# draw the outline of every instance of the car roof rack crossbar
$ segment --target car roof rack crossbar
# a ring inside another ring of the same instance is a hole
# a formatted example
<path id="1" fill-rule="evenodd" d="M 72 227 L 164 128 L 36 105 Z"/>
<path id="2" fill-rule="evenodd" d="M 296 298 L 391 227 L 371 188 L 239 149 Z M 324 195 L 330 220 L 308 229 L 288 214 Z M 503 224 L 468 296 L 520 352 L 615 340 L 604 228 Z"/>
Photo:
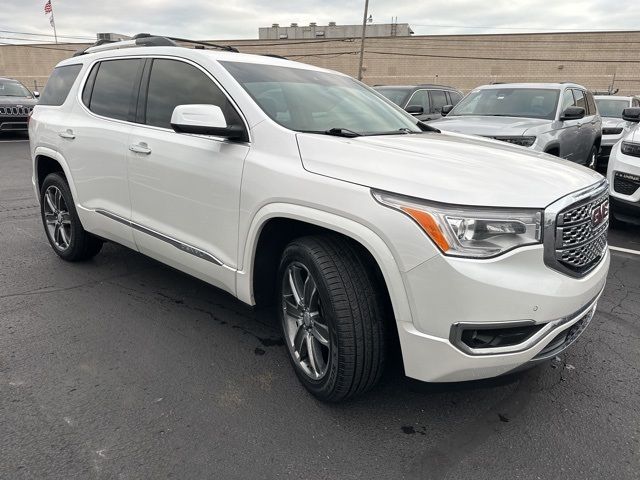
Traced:
<path id="1" fill-rule="evenodd" d="M 177 42 L 186 43 L 190 43 L 198 46 L 215 48 L 226 51 L 239 53 L 237 49 L 231 46 L 220 45 L 210 42 L 163 36 L 152 35 L 147 33 L 136 34 L 131 40 L 112 41 L 103 39 L 96 42 L 87 48 L 76 52 L 73 56 L 79 56 L 85 54 L 117 49 L 150 46 L 179 46 Z"/>

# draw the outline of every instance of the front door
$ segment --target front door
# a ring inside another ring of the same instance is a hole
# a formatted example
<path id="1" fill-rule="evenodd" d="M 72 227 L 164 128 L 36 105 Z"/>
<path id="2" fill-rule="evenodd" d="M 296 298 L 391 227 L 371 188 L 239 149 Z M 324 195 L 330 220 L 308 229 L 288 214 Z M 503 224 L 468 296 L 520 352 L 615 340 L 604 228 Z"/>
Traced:
<path id="1" fill-rule="evenodd" d="M 244 124 L 237 111 L 211 77 L 196 65 L 179 60 L 159 58 L 148 61 L 140 97 L 137 121 L 141 124 L 133 127 L 129 140 L 128 163 L 134 237 L 140 251 L 229 291 L 235 292 L 240 184 L 244 160 L 250 150 L 247 143 L 234 142 L 218 137 L 175 133 L 169 124 L 175 106 L 189 104 L 211 104 L 220 106 L 229 124 Z"/>

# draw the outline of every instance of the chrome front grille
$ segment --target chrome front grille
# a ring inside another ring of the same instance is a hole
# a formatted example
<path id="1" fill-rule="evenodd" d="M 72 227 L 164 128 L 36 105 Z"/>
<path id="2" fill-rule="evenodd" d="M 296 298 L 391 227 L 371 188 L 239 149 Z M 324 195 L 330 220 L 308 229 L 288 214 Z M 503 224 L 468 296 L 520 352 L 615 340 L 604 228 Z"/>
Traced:
<path id="1" fill-rule="evenodd" d="M 21 105 L 17 106 L 0 106 L 0 116 L 28 116 L 31 112 L 33 110 L 33 106 L 24 106 Z"/>
<path id="2" fill-rule="evenodd" d="M 609 216 L 608 184 L 604 181 L 595 186 L 564 198 L 550 206 L 545 212 L 545 261 L 550 267 L 572 276 L 583 276 L 593 269 L 603 259 L 607 246 L 607 236 Z"/>

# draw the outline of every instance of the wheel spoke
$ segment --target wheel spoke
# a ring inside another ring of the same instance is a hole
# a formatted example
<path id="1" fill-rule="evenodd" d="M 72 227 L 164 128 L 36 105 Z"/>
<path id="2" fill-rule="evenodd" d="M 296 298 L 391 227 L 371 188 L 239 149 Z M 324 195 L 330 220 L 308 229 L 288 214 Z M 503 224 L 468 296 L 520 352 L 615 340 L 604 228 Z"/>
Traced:
<path id="1" fill-rule="evenodd" d="M 305 340 L 307 351 L 309 366 L 312 372 L 315 376 L 319 376 L 319 372 L 317 363 L 317 352 L 316 354 L 313 338 L 308 332 L 305 336 Z"/>
<path id="2" fill-rule="evenodd" d="M 301 294 L 302 290 L 299 288 L 300 282 L 299 284 L 296 278 L 300 276 L 299 272 L 299 268 L 292 266 L 289 269 L 288 278 L 289 276 L 289 284 L 294 298 L 297 305 L 300 306 L 302 305 L 302 299 Z M 296 271 L 298 272 L 296 276 Z"/>
<path id="3" fill-rule="evenodd" d="M 317 290 L 315 282 L 309 273 L 306 280 L 304 284 L 303 297 L 303 303 L 307 308 L 311 306 L 312 301 L 315 296 Z"/>
<path id="4" fill-rule="evenodd" d="M 59 226 L 60 236 L 62 242 L 61 246 L 65 247 L 64 248 L 68 247 L 69 243 L 69 239 L 66 231 L 63 225 Z"/>
<path id="5" fill-rule="evenodd" d="M 51 213 L 55 213 L 57 210 L 55 206 L 54 201 L 51 190 L 48 190 L 45 195 L 45 200 L 51 212 Z"/>
<path id="6" fill-rule="evenodd" d="M 302 325 L 300 325 L 295 335 L 293 342 L 294 351 L 298 353 L 299 356 L 301 353 L 302 348 L 306 333 L 305 330 Z"/>
<path id="7" fill-rule="evenodd" d="M 55 190 L 54 197 L 54 203 L 56 207 L 56 210 L 59 211 L 62 209 L 61 204 L 62 200 L 62 196 L 60 190 L 56 188 Z"/>
<path id="8" fill-rule="evenodd" d="M 319 343 L 325 346 L 329 347 L 329 330 L 327 326 L 319 322 L 315 322 L 311 331 L 312 334 Z"/>
<path id="9" fill-rule="evenodd" d="M 62 212 L 61 215 L 61 223 L 64 225 L 71 225 L 71 217 L 69 213 L 70 212 Z"/>
<path id="10" fill-rule="evenodd" d="M 57 221 L 57 217 L 55 214 L 51 213 L 45 213 L 45 220 L 48 225 L 54 225 Z"/>
<path id="11" fill-rule="evenodd" d="M 55 243 L 58 245 L 60 245 L 60 230 L 61 228 L 59 224 L 56 224 L 55 226 L 53 238 Z"/>
<path id="12" fill-rule="evenodd" d="M 284 301 L 285 305 L 285 313 L 291 317 L 298 319 L 302 316 L 302 313 L 300 307 L 294 303 L 295 299 L 291 301 L 293 295 L 288 295 L 290 296 L 285 297 Z"/>

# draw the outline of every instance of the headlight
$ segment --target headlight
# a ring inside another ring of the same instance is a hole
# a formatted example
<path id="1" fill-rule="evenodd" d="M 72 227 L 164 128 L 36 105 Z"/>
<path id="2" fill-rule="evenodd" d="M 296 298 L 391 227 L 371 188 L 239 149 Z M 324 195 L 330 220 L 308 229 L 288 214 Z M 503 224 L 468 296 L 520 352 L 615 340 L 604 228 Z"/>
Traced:
<path id="1" fill-rule="evenodd" d="M 533 209 L 488 208 L 460 206 L 434 203 L 385 192 L 373 191 L 374 198 L 380 203 L 403 212 L 417 223 L 445 255 L 474 258 L 488 258 L 497 256 L 518 247 L 542 243 L 542 211 Z"/>
<path id="2" fill-rule="evenodd" d="M 530 147 L 534 144 L 536 140 L 536 136 L 493 136 L 489 138 L 501 141 L 526 147 Z"/>
<path id="3" fill-rule="evenodd" d="M 640 144 L 638 143 L 625 142 L 623 141 L 621 145 L 621 152 L 626 155 L 637 157 L 640 157 Z"/>

